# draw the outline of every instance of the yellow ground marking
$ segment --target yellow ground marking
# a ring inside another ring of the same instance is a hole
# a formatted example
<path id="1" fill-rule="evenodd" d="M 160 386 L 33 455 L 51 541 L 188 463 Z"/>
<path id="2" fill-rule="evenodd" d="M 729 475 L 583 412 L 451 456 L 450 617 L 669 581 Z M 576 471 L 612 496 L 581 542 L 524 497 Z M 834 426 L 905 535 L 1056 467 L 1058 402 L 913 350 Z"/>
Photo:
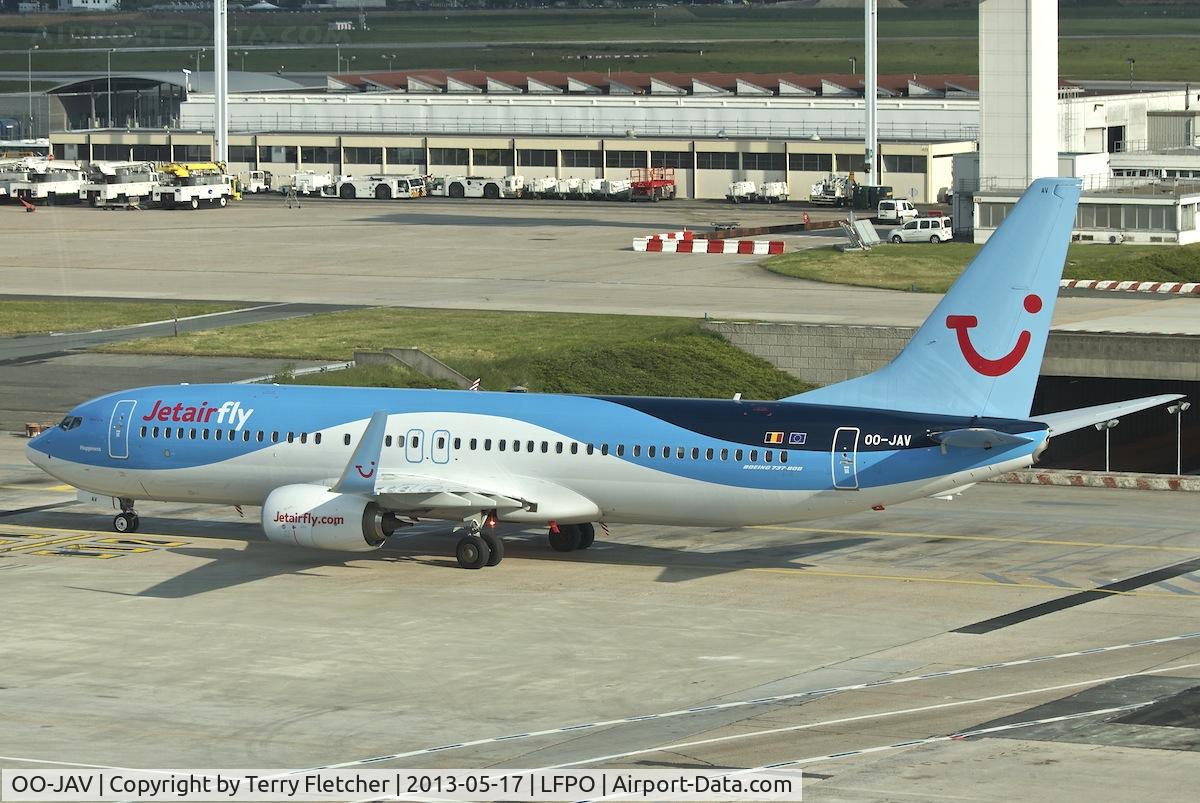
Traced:
<path id="1" fill-rule="evenodd" d="M 859 535 L 879 537 L 932 539 L 987 542 L 1050 546 L 1063 546 L 1106 549 L 1160 551 L 1195 554 L 1200 547 L 1189 547 L 1095 542 L 1053 539 L 1038 539 L 996 536 L 943 534 L 934 532 L 926 533 L 868 530 L 813 528 L 774 525 L 761 525 L 751 527 L 756 529 L 831 535 Z"/>
<path id="2" fill-rule="evenodd" d="M 47 492 L 45 491 L 61 492 L 69 492 L 74 493 L 77 489 L 69 485 L 63 484 L 48 486 L 12 485 L 0 484 L 0 489 L 9 490 Z"/>
<path id="3" fill-rule="evenodd" d="M 1193 597 L 1165 592 L 1108 590 L 1092 586 L 1060 586 L 1051 584 L 1008 582 L 954 578 L 940 578 L 904 575 L 890 575 L 822 570 L 818 569 L 775 567 L 753 567 L 745 571 L 770 573 L 793 574 L 837 578 L 875 580 L 912 583 L 941 584 L 1017 588 L 1063 592 L 1076 592 L 1089 591 L 1116 596 L 1169 598 L 1176 599 L 1191 599 L 1200 601 L 1200 597 Z"/>

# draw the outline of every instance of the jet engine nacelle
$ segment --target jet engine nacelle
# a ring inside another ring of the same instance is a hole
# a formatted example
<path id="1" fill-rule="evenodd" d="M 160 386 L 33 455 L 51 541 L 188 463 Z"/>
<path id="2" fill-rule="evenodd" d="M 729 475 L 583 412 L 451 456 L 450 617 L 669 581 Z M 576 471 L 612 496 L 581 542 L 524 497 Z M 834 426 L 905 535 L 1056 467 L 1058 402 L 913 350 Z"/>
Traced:
<path id="1" fill-rule="evenodd" d="M 358 495 L 333 492 L 321 485 L 298 484 L 280 487 L 270 493 L 262 508 L 262 526 L 269 540 L 282 544 L 339 551 L 358 552 L 378 549 L 399 525 L 394 515 L 379 508 L 376 503 Z"/>

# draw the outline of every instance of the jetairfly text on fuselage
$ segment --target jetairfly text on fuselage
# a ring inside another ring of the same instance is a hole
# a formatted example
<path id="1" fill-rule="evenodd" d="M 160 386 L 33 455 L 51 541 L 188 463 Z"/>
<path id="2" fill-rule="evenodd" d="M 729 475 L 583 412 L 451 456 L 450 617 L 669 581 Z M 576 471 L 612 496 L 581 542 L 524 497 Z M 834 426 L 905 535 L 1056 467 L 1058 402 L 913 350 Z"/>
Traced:
<path id="1" fill-rule="evenodd" d="M 225 401 L 219 406 L 209 406 L 207 402 L 201 402 L 200 406 L 186 406 L 182 403 L 175 403 L 173 406 L 162 400 L 156 400 L 150 413 L 142 417 L 142 421 L 183 422 L 211 423 L 215 414 L 216 424 L 231 424 L 235 430 L 240 431 L 254 412 L 253 408 L 248 409 L 242 408 L 239 401 Z"/>

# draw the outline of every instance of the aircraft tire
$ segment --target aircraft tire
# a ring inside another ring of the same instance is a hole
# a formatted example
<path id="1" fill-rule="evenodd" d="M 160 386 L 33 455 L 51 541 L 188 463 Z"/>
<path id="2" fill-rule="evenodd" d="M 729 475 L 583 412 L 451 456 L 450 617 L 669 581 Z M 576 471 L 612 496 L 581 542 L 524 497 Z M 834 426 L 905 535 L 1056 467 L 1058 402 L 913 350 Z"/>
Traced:
<path id="1" fill-rule="evenodd" d="M 461 568 L 468 569 L 480 569 L 487 565 L 490 558 L 490 548 L 484 539 L 477 535 L 468 535 L 459 540 L 456 549 L 456 557 Z"/>
<path id="2" fill-rule="evenodd" d="M 505 552 L 503 540 L 499 537 L 494 528 L 486 528 L 480 532 L 480 536 L 486 544 L 489 549 L 490 554 L 486 564 L 489 567 L 496 566 L 503 560 Z"/>
<path id="3" fill-rule="evenodd" d="M 595 529 L 593 523 L 585 523 L 577 526 L 580 533 L 580 540 L 577 549 L 583 550 L 588 548 L 594 543 L 595 537 Z"/>
<path id="4" fill-rule="evenodd" d="M 114 516 L 113 523 L 113 530 L 119 533 L 129 533 L 136 532 L 140 523 L 138 516 L 134 513 L 130 512 L 123 512 Z"/>
<path id="5" fill-rule="evenodd" d="M 578 548 L 581 538 L 580 528 L 576 525 L 559 525 L 557 533 L 551 531 L 549 535 L 549 542 L 552 548 L 558 552 L 568 552 L 573 551 Z"/>

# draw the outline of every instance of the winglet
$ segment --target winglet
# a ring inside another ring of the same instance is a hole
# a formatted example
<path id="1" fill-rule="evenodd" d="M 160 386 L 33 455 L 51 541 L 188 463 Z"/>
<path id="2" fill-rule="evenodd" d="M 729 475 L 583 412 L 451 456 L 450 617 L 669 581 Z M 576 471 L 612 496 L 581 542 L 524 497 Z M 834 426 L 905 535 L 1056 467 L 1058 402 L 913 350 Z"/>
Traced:
<path id="1" fill-rule="evenodd" d="M 380 459 L 388 416 L 388 412 L 380 410 L 374 413 L 338 481 L 330 490 L 339 493 L 357 493 L 374 494 Z"/>

